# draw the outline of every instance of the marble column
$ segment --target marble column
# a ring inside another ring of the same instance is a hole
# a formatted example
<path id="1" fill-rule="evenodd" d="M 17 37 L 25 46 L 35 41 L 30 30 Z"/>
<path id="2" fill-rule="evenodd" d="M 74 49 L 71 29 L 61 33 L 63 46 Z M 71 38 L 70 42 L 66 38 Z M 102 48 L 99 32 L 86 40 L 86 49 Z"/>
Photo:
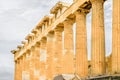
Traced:
<path id="1" fill-rule="evenodd" d="M 112 73 L 120 73 L 120 0 L 113 0 L 113 23 L 112 27 L 113 25 L 112 30 Z"/>
<path id="2" fill-rule="evenodd" d="M 24 56 L 25 52 L 22 56 L 23 58 L 23 71 L 25 71 L 25 54 Z"/>
<path id="3" fill-rule="evenodd" d="M 31 65 L 30 63 L 30 67 L 31 73 L 30 71 L 31 76 L 30 74 L 31 80 L 39 80 L 39 76 L 40 76 L 39 72 L 40 68 L 39 70 L 40 66 L 39 62 L 40 60 L 40 44 L 37 42 L 33 47 L 32 45 L 31 51 L 32 55 L 31 56 L 31 62 L 30 60 Z"/>
<path id="4" fill-rule="evenodd" d="M 54 67 L 53 60 L 53 52 L 54 48 L 53 50 L 54 46 L 53 48 L 54 42 L 54 32 L 52 31 L 48 33 L 47 38 L 47 45 L 46 43 L 47 49 L 47 55 L 46 58 L 47 56 L 46 60 L 47 68 L 46 72 L 47 70 L 46 74 L 47 80 L 53 80 L 53 71 L 52 73 L 53 69 L 53 65 Z"/>
<path id="5" fill-rule="evenodd" d="M 19 64 L 17 59 L 15 62 L 15 74 L 14 78 L 15 80 L 19 80 L 18 77 L 19 66 L 17 65 Z"/>
<path id="6" fill-rule="evenodd" d="M 20 73 L 20 68 L 19 70 L 20 66 L 20 61 L 21 60 L 17 59 L 17 65 L 18 63 L 17 68 L 18 68 L 17 71 L 17 80 L 20 80 L 20 76 L 21 78 Z"/>
<path id="7" fill-rule="evenodd" d="M 47 41 L 46 37 L 43 37 L 40 42 L 41 43 L 40 48 L 40 56 L 41 54 L 40 59 L 40 79 L 46 79 L 46 39 Z"/>
<path id="8" fill-rule="evenodd" d="M 54 71 L 54 76 L 61 74 L 62 74 L 62 66 L 63 68 L 62 61 L 63 60 L 62 56 L 63 52 L 62 54 L 63 50 L 63 47 L 62 38 L 63 26 L 57 26 L 57 27 L 54 31 L 54 53 L 53 57 L 54 55 L 53 61 L 54 59 L 54 68 L 53 73 Z"/>
<path id="9" fill-rule="evenodd" d="M 91 0 L 92 4 L 92 35 L 91 33 L 92 37 L 92 39 L 91 46 L 92 44 L 91 50 L 92 54 L 91 52 L 92 56 L 91 54 L 92 69 L 92 73 L 93 77 L 95 75 L 100 75 L 105 74 L 106 69 L 105 66 L 105 39 L 104 24 L 104 0 Z"/>
<path id="10" fill-rule="evenodd" d="M 87 77 L 88 73 L 88 66 L 87 51 L 87 40 L 86 25 L 86 13 L 84 11 L 86 10 L 79 10 L 75 13 L 76 17 L 76 74 L 77 74 L 81 77 Z"/>
<path id="11" fill-rule="evenodd" d="M 22 72 L 22 79 L 26 78 L 25 77 L 24 73 L 26 72 L 26 62 L 25 64 L 26 58 L 26 54 L 25 52 L 22 56 L 23 58 L 23 62 L 22 67 L 23 65 Z"/>
<path id="12" fill-rule="evenodd" d="M 73 23 L 74 23 L 72 19 L 67 19 L 63 22 L 64 24 L 64 50 L 63 63 L 64 66 L 63 67 L 64 74 L 73 74 L 75 70 L 74 69 L 75 65 L 74 67 L 74 50 L 73 37 Z"/>
<path id="13" fill-rule="evenodd" d="M 24 62 L 24 66 L 25 72 L 28 72 L 28 63 L 27 58 L 27 54 L 26 53 L 28 52 L 25 52 L 24 55 L 24 59 L 25 57 Z"/>
<path id="14" fill-rule="evenodd" d="M 35 46 L 34 59 L 35 69 L 34 70 L 35 80 L 39 80 L 40 72 L 40 42 L 36 42 Z"/>
<path id="15" fill-rule="evenodd" d="M 26 55 L 25 66 L 25 71 L 26 69 L 25 75 L 25 79 L 30 79 L 30 57 L 31 53 L 29 49 L 26 51 Z"/>
<path id="16" fill-rule="evenodd" d="M 18 72 L 19 77 L 18 80 L 22 80 L 22 60 L 23 59 L 19 58 L 19 74 Z"/>
<path id="17" fill-rule="evenodd" d="M 24 56 L 22 54 L 21 59 L 21 79 L 23 79 L 23 72 L 25 71 L 24 66 Z"/>
<path id="18" fill-rule="evenodd" d="M 30 52 L 31 53 L 29 57 L 30 57 L 30 69 L 29 67 L 30 71 L 30 80 L 35 80 L 35 76 L 34 72 L 35 68 L 35 48 L 36 47 L 32 46 Z"/>

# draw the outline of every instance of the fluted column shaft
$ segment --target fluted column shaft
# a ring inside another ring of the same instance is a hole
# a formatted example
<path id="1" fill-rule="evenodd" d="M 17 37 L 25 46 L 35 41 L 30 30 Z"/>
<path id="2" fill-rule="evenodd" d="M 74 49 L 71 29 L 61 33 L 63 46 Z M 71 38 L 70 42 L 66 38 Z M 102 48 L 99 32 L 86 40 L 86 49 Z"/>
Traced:
<path id="1" fill-rule="evenodd" d="M 25 71 L 22 72 L 22 76 L 24 76 L 21 78 L 26 79 L 34 80 L 33 77 L 33 67 L 32 62 L 33 64 L 31 57 L 32 59 L 31 54 L 31 50 L 27 50 L 25 56 L 24 65 L 25 63 L 24 68 Z M 22 64 L 22 66 L 23 66 L 23 65 Z"/>
<path id="2" fill-rule="evenodd" d="M 53 48 L 54 44 L 54 32 L 52 31 L 53 32 L 49 32 L 47 36 L 47 62 L 46 60 L 47 68 L 46 72 L 47 70 L 46 75 L 46 76 L 48 80 L 53 80 L 53 71 L 52 73 L 53 69 L 53 65 L 54 67 L 53 60 L 53 52 L 54 48 L 53 50 L 54 46 Z"/>
<path id="3" fill-rule="evenodd" d="M 40 51 L 40 47 L 39 49 L 37 45 L 34 45 L 33 47 L 32 45 L 31 52 L 30 65 L 30 79 L 33 80 L 39 80 L 39 75 L 40 77 L 39 72 L 39 67 L 38 69 L 39 65 L 39 58 L 38 60 L 40 53 L 39 55 Z"/>
<path id="4" fill-rule="evenodd" d="M 35 73 L 35 80 L 39 80 L 40 72 L 40 42 L 37 42 L 35 46 L 34 59 L 35 71 L 34 75 Z"/>
<path id="5" fill-rule="evenodd" d="M 40 59 L 40 77 L 41 79 L 45 79 L 46 75 L 46 38 L 43 38 L 40 43 L 41 43 L 40 48 L 40 56 L 41 54 Z"/>
<path id="6" fill-rule="evenodd" d="M 23 71 L 25 71 L 25 55 L 23 55 Z"/>
<path id="7" fill-rule="evenodd" d="M 18 68 L 17 75 L 17 80 L 20 80 L 20 76 L 21 78 L 20 73 L 20 68 L 19 70 L 20 66 L 20 60 L 18 58 L 17 63 L 18 63 L 17 68 Z"/>
<path id="8" fill-rule="evenodd" d="M 62 66 L 63 68 L 62 63 L 62 58 L 63 52 L 62 54 L 63 50 L 63 46 L 62 39 L 62 35 L 63 27 L 62 26 L 60 27 L 58 26 L 54 31 L 54 35 L 55 43 L 54 41 L 55 46 L 54 44 L 54 51 L 55 49 L 54 54 L 54 59 L 53 57 L 54 63 L 54 67 L 55 67 L 53 71 L 54 71 L 54 76 L 58 75 L 62 73 Z"/>
<path id="9" fill-rule="evenodd" d="M 72 19 L 66 19 L 68 20 L 64 21 L 64 52 L 63 61 L 64 65 L 63 63 L 64 67 L 63 68 L 64 74 L 73 74 L 74 72 L 74 53 L 73 46 L 74 48 L 73 41 L 73 23 L 74 23 Z"/>
<path id="10" fill-rule="evenodd" d="M 36 47 L 32 46 L 30 52 L 31 53 L 30 57 L 31 55 L 30 60 L 30 65 L 29 63 L 30 67 L 30 69 L 29 67 L 30 71 L 30 80 L 35 80 L 35 73 L 34 75 L 35 69 L 35 48 Z"/>
<path id="11" fill-rule="evenodd" d="M 25 63 L 25 54 L 23 54 L 22 59 L 23 57 L 22 69 L 22 80 L 24 77 L 24 72 L 26 71 L 25 66 L 26 66 Z"/>
<path id="12" fill-rule="evenodd" d="M 32 46 L 31 51 L 32 55 L 31 53 L 30 62 L 30 79 L 33 80 L 39 80 L 39 76 L 40 76 L 39 72 L 40 68 L 39 70 L 40 66 L 40 44 L 36 43 L 36 45 Z"/>
<path id="13" fill-rule="evenodd" d="M 120 0 L 113 0 L 113 21 L 112 34 L 112 73 L 120 73 Z"/>
<path id="14" fill-rule="evenodd" d="M 26 79 L 29 78 L 30 78 L 30 74 L 29 70 L 30 66 L 29 68 L 30 61 L 28 56 L 30 55 L 30 51 L 28 51 L 30 50 L 26 51 L 25 56 L 25 75 L 24 75 Z M 26 76 L 27 76 L 27 77 L 26 78 Z"/>
<path id="15" fill-rule="evenodd" d="M 20 57 L 19 64 L 19 74 L 18 72 L 19 77 L 18 80 L 22 80 L 22 61 Z"/>
<path id="16" fill-rule="evenodd" d="M 104 24 L 104 5 L 103 7 L 104 1 L 102 0 L 91 0 L 92 2 L 92 41 L 91 46 L 92 44 L 91 50 L 92 48 L 92 53 L 90 54 L 92 54 L 91 58 L 92 64 L 92 73 L 93 75 L 97 75 L 104 74 L 105 72 L 105 39 Z"/>
<path id="17" fill-rule="evenodd" d="M 26 74 L 27 76 L 28 74 L 30 79 L 30 53 L 31 55 L 30 50 L 27 50 L 26 52 L 26 56 L 25 65 L 25 69 L 26 70 L 25 73 L 26 71 L 25 76 L 26 78 Z"/>
<path id="18" fill-rule="evenodd" d="M 88 66 L 87 51 L 87 40 L 86 25 L 86 13 L 84 13 L 84 12 L 80 10 L 81 11 L 77 11 L 76 14 L 76 73 L 81 77 L 87 77 L 88 73 Z"/>
<path id="19" fill-rule="evenodd" d="M 15 61 L 15 78 L 14 76 L 15 80 L 18 80 L 19 75 L 18 77 L 18 70 L 19 72 L 18 68 L 19 70 L 18 61 L 19 60 Z"/>

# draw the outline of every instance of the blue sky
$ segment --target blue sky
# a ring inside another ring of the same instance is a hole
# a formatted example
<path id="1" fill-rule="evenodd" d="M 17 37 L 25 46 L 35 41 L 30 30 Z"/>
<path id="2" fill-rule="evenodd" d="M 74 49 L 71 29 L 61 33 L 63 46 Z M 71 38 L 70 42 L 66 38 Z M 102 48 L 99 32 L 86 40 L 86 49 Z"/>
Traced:
<path id="1" fill-rule="evenodd" d="M 59 1 L 59 0 L 4 0 L 0 0 L 0 80 L 13 80 L 14 67 L 13 56 L 10 52 L 12 49 L 16 49 L 17 45 L 21 44 L 21 41 L 24 40 L 25 36 L 31 31 L 40 20 L 43 16 L 49 14 L 50 9 L 55 5 L 55 3 Z M 106 39 L 106 52 L 108 56 L 111 52 L 111 38 L 112 14 L 112 0 L 109 0 L 105 2 L 105 21 Z M 91 14 L 90 12 L 87 16 L 87 23 L 88 41 L 88 51 L 90 55 L 90 43 L 91 37 L 90 39 L 91 21 Z M 67 2 L 71 3 L 73 1 L 71 0 L 60 0 L 61 1 Z"/>

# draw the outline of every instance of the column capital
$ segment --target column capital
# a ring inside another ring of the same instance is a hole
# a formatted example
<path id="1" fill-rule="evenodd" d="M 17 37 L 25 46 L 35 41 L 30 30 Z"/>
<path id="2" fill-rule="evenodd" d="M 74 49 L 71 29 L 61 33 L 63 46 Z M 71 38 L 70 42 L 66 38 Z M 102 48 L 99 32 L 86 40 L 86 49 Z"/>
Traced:
<path id="1" fill-rule="evenodd" d="M 40 42 L 42 43 L 46 43 L 47 38 L 45 37 L 46 36 L 42 37 Z"/>
<path id="2" fill-rule="evenodd" d="M 35 46 L 32 46 L 31 49 L 33 52 L 35 50 Z"/>
<path id="3" fill-rule="evenodd" d="M 20 62 L 20 59 L 19 58 L 16 60 L 17 64 L 21 63 Z"/>
<path id="4" fill-rule="evenodd" d="M 87 14 L 91 11 L 88 9 L 79 8 L 75 13 L 75 15 L 84 14 L 86 15 Z"/>
<path id="5" fill-rule="evenodd" d="M 49 33 L 48 31 L 47 38 L 49 37 L 53 37 L 54 33 L 54 31 L 50 31 Z"/>
<path id="6" fill-rule="evenodd" d="M 36 34 L 38 31 L 37 27 L 36 29 L 35 27 L 31 32 L 34 34 Z"/>
<path id="7" fill-rule="evenodd" d="M 56 32 L 62 32 L 64 29 L 64 27 L 62 26 L 58 26 L 53 30 Z"/>
<path id="8" fill-rule="evenodd" d="M 16 65 L 18 62 L 18 60 L 13 61 L 15 62 Z"/>
<path id="9" fill-rule="evenodd" d="M 37 41 L 35 45 L 36 47 L 40 47 L 40 41 Z"/>
<path id="10" fill-rule="evenodd" d="M 73 24 L 75 20 L 72 18 L 66 18 L 64 22 L 63 21 L 64 24 L 67 23 Z"/>
<path id="11" fill-rule="evenodd" d="M 28 49 L 27 48 L 26 53 L 29 53 L 30 51 L 30 49 Z"/>
<path id="12" fill-rule="evenodd" d="M 49 33 L 48 31 L 47 38 L 47 42 L 49 42 L 53 41 L 54 37 L 54 31 L 50 31 Z"/>
<path id="13" fill-rule="evenodd" d="M 90 0 L 92 2 L 90 3 L 99 2 L 105 3 L 103 2 L 107 0 Z"/>

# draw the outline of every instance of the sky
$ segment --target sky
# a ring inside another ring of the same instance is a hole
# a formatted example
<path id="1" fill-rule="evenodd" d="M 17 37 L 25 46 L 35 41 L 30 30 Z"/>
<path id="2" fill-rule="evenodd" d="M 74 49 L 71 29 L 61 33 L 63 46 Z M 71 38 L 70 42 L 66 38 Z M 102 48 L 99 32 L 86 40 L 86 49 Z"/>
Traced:
<path id="1" fill-rule="evenodd" d="M 13 80 L 14 78 L 14 57 L 12 53 L 10 53 L 11 50 L 16 49 L 17 45 L 20 45 L 21 43 L 21 41 L 23 41 L 26 35 L 30 33 L 30 32 L 35 26 L 43 17 L 43 16 L 48 15 L 50 10 L 59 0 L 5 0 L 0 0 L 0 80 Z M 106 45 L 106 56 L 108 56 L 111 52 L 111 41 L 112 17 L 112 0 L 107 0 L 105 3 L 105 27 Z M 87 16 L 87 32 L 88 36 L 87 40 L 88 46 L 88 53 L 90 57 L 90 48 L 91 44 L 90 43 L 91 39 L 90 35 L 91 37 L 91 11 Z M 72 0 L 60 0 L 61 1 L 72 3 Z"/>

